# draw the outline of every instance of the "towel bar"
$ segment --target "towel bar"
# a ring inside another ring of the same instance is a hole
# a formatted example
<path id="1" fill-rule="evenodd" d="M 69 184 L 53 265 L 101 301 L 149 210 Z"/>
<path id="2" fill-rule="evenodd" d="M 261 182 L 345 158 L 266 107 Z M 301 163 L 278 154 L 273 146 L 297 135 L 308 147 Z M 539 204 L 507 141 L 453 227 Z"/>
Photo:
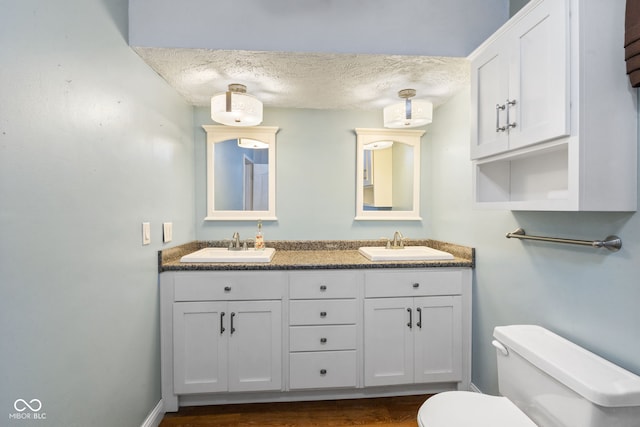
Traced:
<path id="1" fill-rule="evenodd" d="M 534 240 L 548 242 L 589 246 L 596 248 L 601 248 L 603 247 L 613 252 L 620 250 L 622 246 L 622 242 L 620 238 L 614 235 L 608 236 L 603 240 L 596 241 L 580 240 L 550 237 L 534 236 L 526 235 L 524 229 L 519 228 L 514 231 L 506 234 L 506 238 L 514 238 L 526 240 Z"/>

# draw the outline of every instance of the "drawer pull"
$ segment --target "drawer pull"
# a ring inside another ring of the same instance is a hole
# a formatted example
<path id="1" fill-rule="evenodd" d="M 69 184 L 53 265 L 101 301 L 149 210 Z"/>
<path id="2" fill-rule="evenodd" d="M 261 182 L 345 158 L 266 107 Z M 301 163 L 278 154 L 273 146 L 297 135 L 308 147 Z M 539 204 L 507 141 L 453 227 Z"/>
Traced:
<path id="1" fill-rule="evenodd" d="M 224 289 L 225 292 L 230 292 L 231 290 L 231 286 L 225 286 Z"/>
<path id="2" fill-rule="evenodd" d="M 412 310 L 411 308 L 407 308 L 407 310 L 409 314 L 409 323 L 408 321 L 407 326 L 410 328 L 408 329 L 412 329 Z M 232 315 L 233 317 L 233 314 Z"/>
<path id="3" fill-rule="evenodd" d="M 223 334 L 225 331 L 223 320 L 225 315 L 225 312 L 221 312 L 220 317 L 220 334 Z"/>
<path id="4" fill-rule="evenodd" d="M 417 283 L 413 283 L 413 288 L 419 288 L 420 284 L 416 282 Z"/>
<path id="5" fill-rule="evenodd" d="M 236 330 L 234 326 L 234 318 L 236 314 L 237 313 L 233 312 L 231 313 L 230 322 L 230 334 L 232 335 Z"/>
<path id="6" fill-rule="evenodd" d="M 321 318 L 325 318 L 327 316 L 327 312 L 323 311 L 321 313 L 320 311 L 320 316 Z"/>
<path id="7" fill-rule="evenodd" d="M 325 375 L 327 374 L 327 370 L 325 369 L 321 369 L 320 372 L 321 375 Z"/>
<path id="8" fill-rule="evenodd" d="M 324 337 L 320 339 L 320 343 L 324 344 L 327 343 L 327 338 L 324 338 Z"/>
<path id="9" fill-rule="evenodd" d="M 325 285 L 321 285 L 320 287 L 320 291 L 325 291 L 327 290 L 327 286 Z"/>
<path id="10" fill-rule="evenodd" d="M 422 309 L 420 308 L 415 309 L 417 310 L 419 316 L 418 320 L 417 325 L 421 330 L 422 326 Z"/>

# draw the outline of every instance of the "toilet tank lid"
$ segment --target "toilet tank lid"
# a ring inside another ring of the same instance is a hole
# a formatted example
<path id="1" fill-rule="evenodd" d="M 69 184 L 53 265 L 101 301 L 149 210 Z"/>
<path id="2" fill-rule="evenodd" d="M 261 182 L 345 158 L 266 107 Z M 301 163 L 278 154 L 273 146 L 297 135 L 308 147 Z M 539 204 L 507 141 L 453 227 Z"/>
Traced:
<path id="1" fill-rule="evenodd" d="M 573 343 L 540 326 L 532 325 L 497 326 L 494 330 L 494 337 L 511 351 L 514 351 L 534 365 L 585 398 L 598 405 L 608 407 L 640 406 L 640 377 Z"/>

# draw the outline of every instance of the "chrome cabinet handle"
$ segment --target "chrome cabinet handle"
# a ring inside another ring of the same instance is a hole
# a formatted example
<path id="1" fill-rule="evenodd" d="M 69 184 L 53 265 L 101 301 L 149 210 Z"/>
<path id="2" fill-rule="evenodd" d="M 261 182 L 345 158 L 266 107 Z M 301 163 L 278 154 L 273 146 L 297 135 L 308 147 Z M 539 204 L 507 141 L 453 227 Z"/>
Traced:
<path id="1" fill-rule="evenodd" d="M 496 132 L 502 132 L 506 131 L 507 127 L 505 126 L 500 127 L 500 120 L 499 115 L 500 111 L 507 109 L 505 104 L 501 105 L 500 104 L 496 104 Z"/>
<path id="2" fill-rule="evenodd" d="M 507 98 L 506 104 L 504 104 L 508 107 L 506 109 L 507 115 L 506 119 L 507 121 L 506 130 L 517 127 L 516 126 L 516 122 L 511 123 L 510 120 L 510 107 L 516 105 L 516 100 L 511 100 L 510 102 Z"/>
<path id="3" fill-rule="evenodd" d="M 417 310 L 419 316 L 418 320 L 417 325 L 421 330 L 422 326 L 422 309 L 420 308 L 415 309 Z"/>
<path id="4" fill-rule="evenodd" d="M 409 314 L 409 323 L 408 321 L 407 326 L 410 328 L 408 329 L 412 329 L 412 310 L 411 308 L 407 308 L 407 310 Z"/>
<path id="5" fill-rule="evenodd" d="M 327 342 L 327 338 L 324 338 L 324 337 L 320 339 L 320 343 L 325 344 Z"/>
<path id="6" fill-rule="evenodd" d="M 230 322 L 230 334 L 232 335 L 236 330 L 234 326 L 234 318 L 236 314 L 237 313 L 233 312 L 231 313 Z"/>
<path id="7" fill-rule="evenodd" d="M 223 320 L 224 320 L 225 312 L 221 312 L 220 317 L 220 334 L 223 334 L 225 331 Z"/>

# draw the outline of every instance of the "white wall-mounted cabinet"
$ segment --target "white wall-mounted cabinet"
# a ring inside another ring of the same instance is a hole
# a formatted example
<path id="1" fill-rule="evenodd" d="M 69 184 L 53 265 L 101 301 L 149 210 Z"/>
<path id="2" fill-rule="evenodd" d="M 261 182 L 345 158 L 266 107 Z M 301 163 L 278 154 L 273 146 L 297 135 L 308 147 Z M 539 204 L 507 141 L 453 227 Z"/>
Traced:
<path id="1" fill-rule="evenodd" d="M 569 91 L 568 58 L 569 42 L 568 5 L 565 1 L 545 1 L 517 21 L 509 31 L 487 46 L 473 59 L 471 76 L 472 84 L 472 134 L 471 157 L 475 159 L 523 147 L 567 135 L 569 131 Z"/>
<path id="2" fill-rule="evenodd" d="M 635 211 L 637 200 L 637 120 L 636 91 L 629 86 L 621 44 L 624 28 L 624 2 L 595 2 L 583 0 L 533 0 L 471 55 L 471 156 L 473 161 L 474 195 L 476 206 L 515 210 L 596 211 Z"/>

